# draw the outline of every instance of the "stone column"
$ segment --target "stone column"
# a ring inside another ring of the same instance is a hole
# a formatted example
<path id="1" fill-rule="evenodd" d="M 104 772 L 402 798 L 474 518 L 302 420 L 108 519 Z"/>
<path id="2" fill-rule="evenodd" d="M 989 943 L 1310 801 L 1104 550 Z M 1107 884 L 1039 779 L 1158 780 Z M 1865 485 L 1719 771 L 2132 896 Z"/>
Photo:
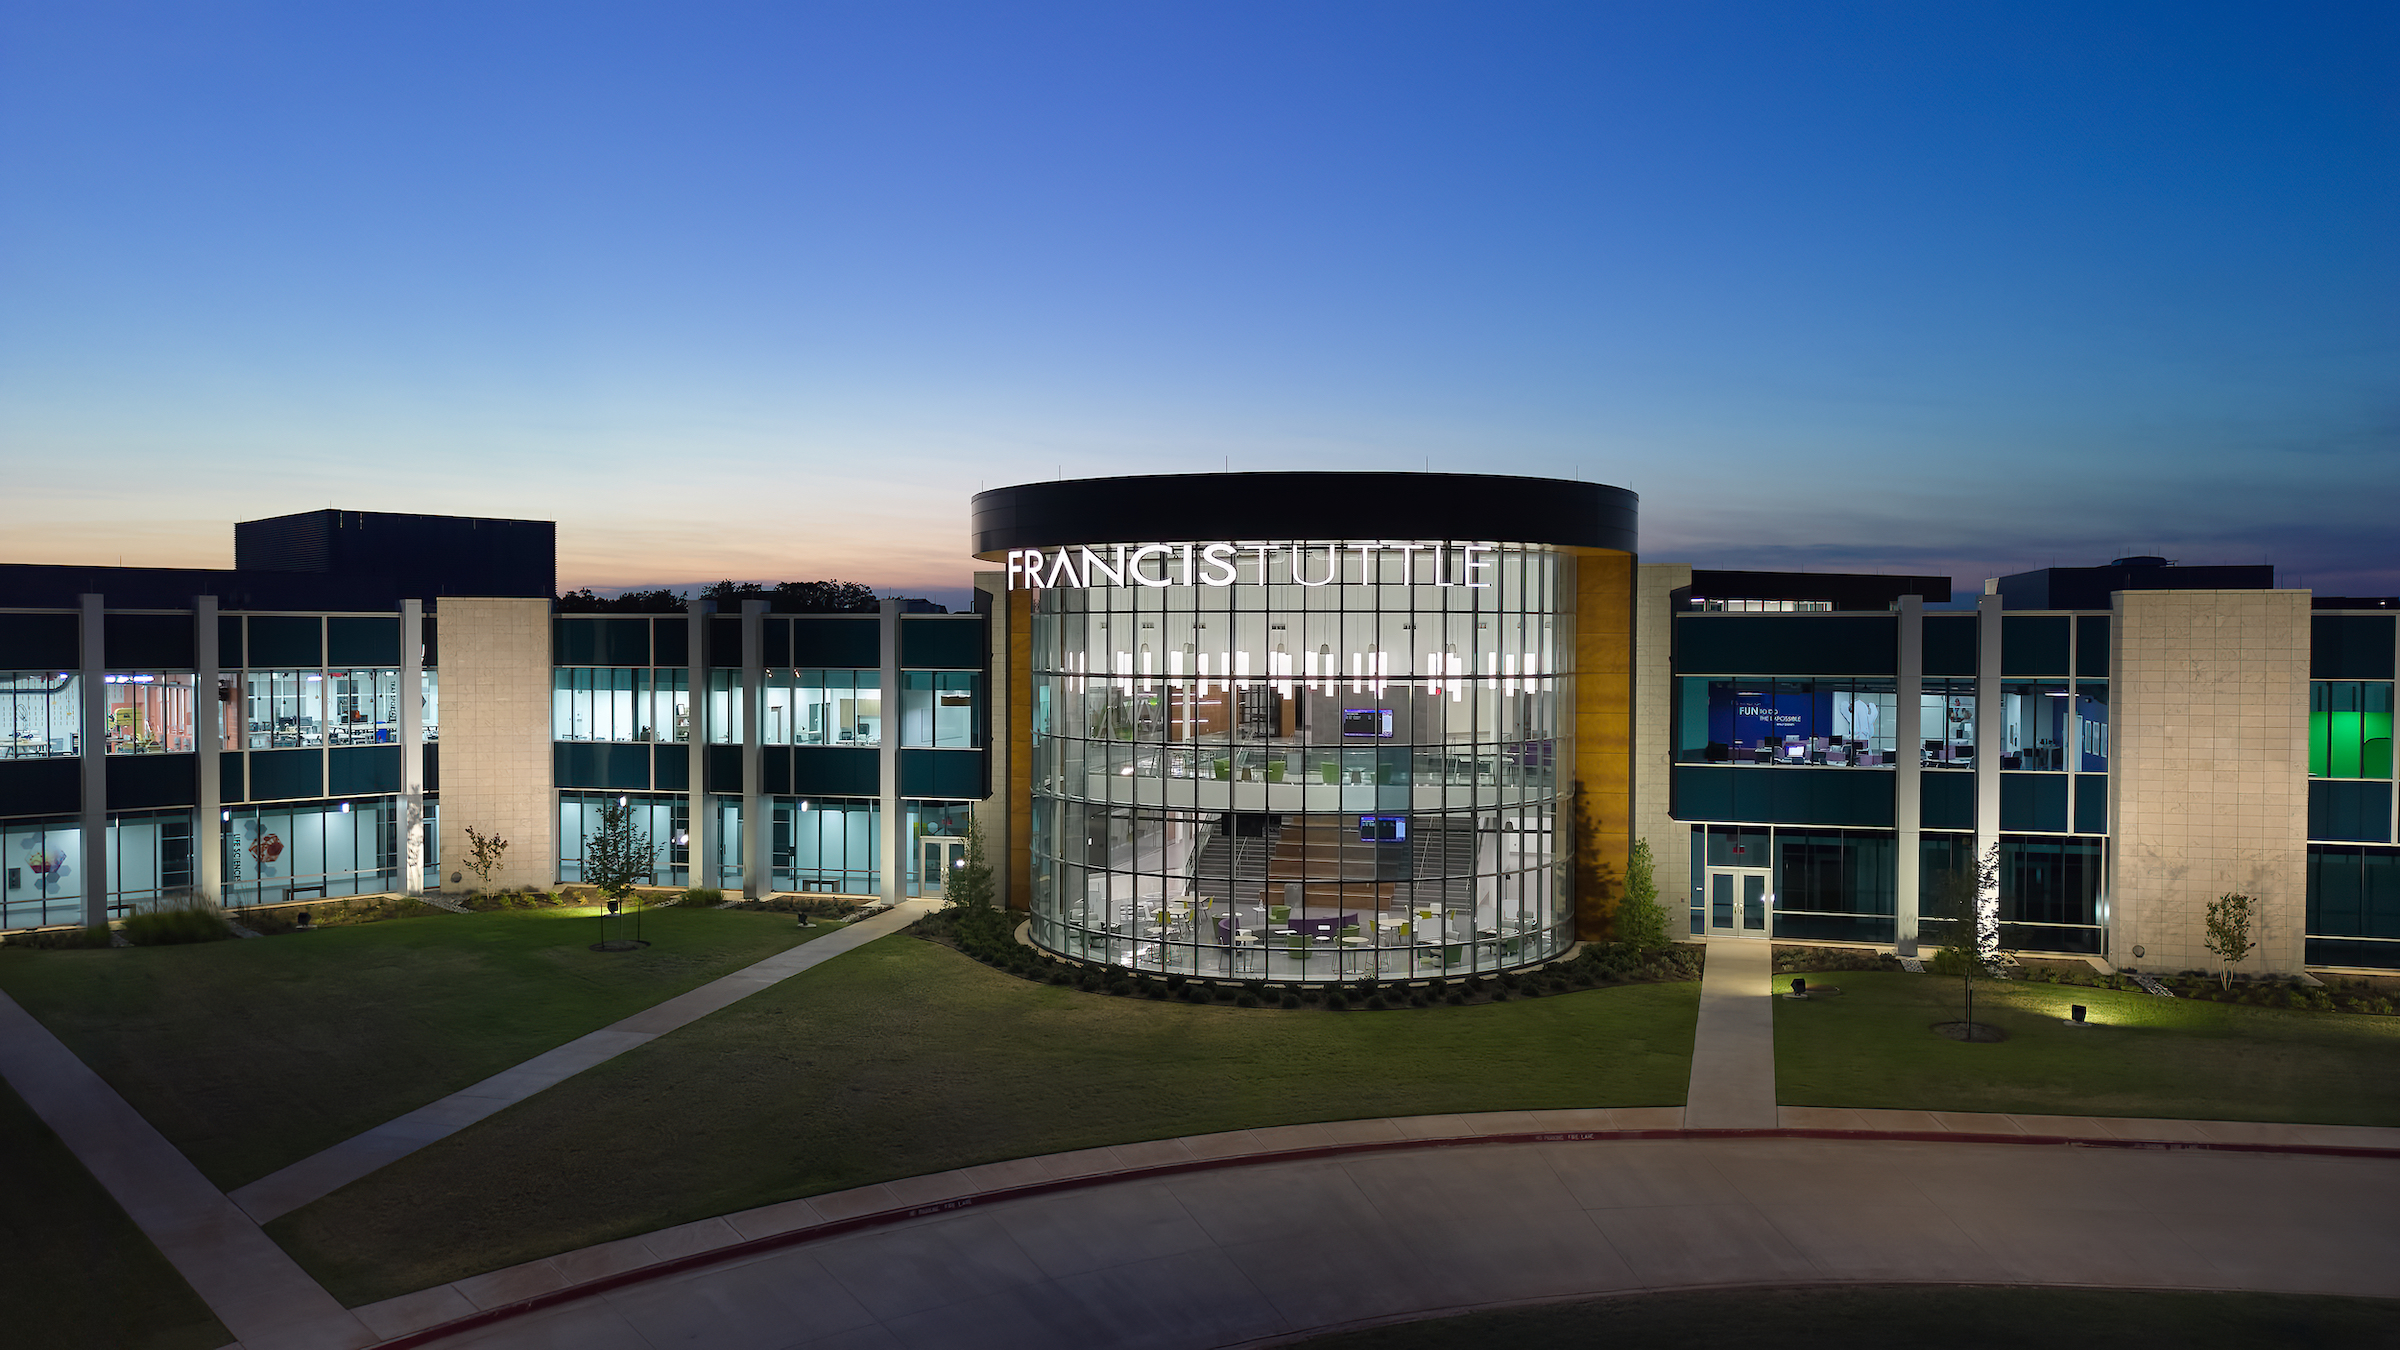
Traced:
<path id="1" fill-rule="evenodd" d="M 880 898 L 887 903 L 896 903 L 906 897 L 902 878 L 910 844 L 900 796 L 899 759 L 902 719 L 900 715 L 900 601 L 885 597 L 879 606 L 880 672 L 883 735 L 879 744 L 881 845 Z"/>
<path id="2" fill-rule="evenodd" d="M 469 827 L 510 840 L 501 869 L 491 878 L 493 888 L 556 884 L 559 812 L 555 782 L 551 708 L 552 663 L 549 601 L 539 599 L 443 597 L 440 602 L 443 710 L 441 716 L 443 814 L 440 822 L 445 874 L 465 874 Z"/>
<path id="3" fill-rule="evenodd" d="M 1670 934 L 1686 936 L 1693 878 L 1690 874 L 1690 826 L 1673 818 L 1670 807 L 1675 754 L 1672 737 L 1677 694 L 1672 657 L 1673 624 L 1679 607 L 1688 601 L 1693 568 L 1688 564 L 1638 564 L 1634 649 L 1634 737 L 1633 834 L 1650 842 L 1659 904 L 1667 912 Z"/>
<path id="4" fill-rule="evenodd" d="M 223 858 L 221 781 L 220 776 L 224 706 L 218 700 L 221 659 L 216 596 L 202 595 L 193 598 L 194 646 L 194 710 L 195 800 L 192 842 L 197 897 L 208 904 L 221 904 Z"/>
<path id="5" fill-rule="evenodd" d="M 406 598 L 400 605 L 399 723 L 400 769 L 398 813 L 400 881 L 402 892 L 413 897 L 425 890 L 425 809 L 422 686 L 423 652 L 422 600 Z"/>
<path id="6" fill-rule="evenodd" d="M 767 855 L 773 821 L 763 789 L 762 743 L 764 670 L 763 665 L 763 627 L 768 601 L 751 599 L 742 601 L 740 623 L 742 650 L 741 685 L 743 691 L 741 719 L 742 770 L 742 887 L 745 897 L 762 898 L 773 890 Z"/>
<path id="7" fill-rule="evenodd" d="M 2304 967 L 2311 596 L 2300 590 L 2126 591 L 2113 596 L 2110 717 L 2111 961 L 2147 971 L 2214 970 L 2219 962 L 2203 945 L 2207 905 L 2229 891 L 2253 896 L 2253 937 L 2259 946 L 2237 970 L 2250 973 L 2296 973 Z"/>
<path id="8" fill-rule="evenodd" d="M 80 753 L 81 786 L 78 865 L 81 875 L 85 926 L 106 924 L 109 886 L 106 727 L 105 597 L 98 594 L 79 595 Z"/>
<path id="9" fill-rule="evenodd" d="M 1912 594 L 1901 597 L 1898 603 L 1899 646 L 1896 694 L 1894 785 L 1895 831 L 1895 943 L 1900 955 L 1917 954 L 1921 915 L 1922 717 L 1923 648 L 1923 597 Z"/>
<path id="10" fill-rule="evenodd" d="M 976 571 L 971 578 L 978 595 L 978 608 L 986 617 L 987 644 L 984 752 L 987 758 L 990 793 L 973 807 L 975 822 L 982 832 L 987 859 L 992 871 L 997 907 L 1024 909 L 1028 900 L 1017 893 L 1007 854 L 1010 839 L 1013 799 L 1008 789 L 1020 740 L 1027 732 L 1009 717 L 1016 670 L 1009 645 L 1008 598 L 1005 573 Z"/>
<path id="11" fill-rule="evenodd" d="M 694 595 L 687 600 L 687 683 L 688 687 L 687 740 L 687 851 L 688 885 L 697 888 L 720 889 L 722 878 L 715 856 L 716 834 L 706 786 L 706 762 L 709 739 L 708 702 L 710 668 L 707 656 L 708 627 L 715 603 Z"/>
<path id="12" fill-rule="evenodd" d="M 1977 599 L 1978 628 L 1975 727 L 1975 865 L 1992 856 L 2000 837 L 2001 739 L 1997 731 L 2000 717 L 2003 626 L 2003 597 L 1997 593 L 1997 580 L 1986 580 L 1986 592 Z"/>

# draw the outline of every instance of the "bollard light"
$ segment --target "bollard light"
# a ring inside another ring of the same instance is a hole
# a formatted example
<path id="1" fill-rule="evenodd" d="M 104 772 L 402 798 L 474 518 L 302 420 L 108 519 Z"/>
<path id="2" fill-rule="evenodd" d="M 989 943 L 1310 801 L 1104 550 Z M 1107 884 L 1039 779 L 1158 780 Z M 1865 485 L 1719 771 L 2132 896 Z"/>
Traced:
<path id="1" fill-rule="evenodd" d="M 1805 978 L 1794 978 L 1791 982 L 1791 990 L 1794 997 L 1806 997 L 1806 983 Z"/>
<path id="2" fill-rule="evenodd" d="M 2071 1005 L 2071 1020 L 2076 1023 L 2082 1023 L 2086 1021 L 2087 1012 L 2086 1005 Z"/>
<path id="3" fill-rule="evenodd" d="M 607 913 L 612 916 L 618 915 L 620 911 L 620 901 L 615 899 L 611 899 L 606 902 L 607 908 Z"/>

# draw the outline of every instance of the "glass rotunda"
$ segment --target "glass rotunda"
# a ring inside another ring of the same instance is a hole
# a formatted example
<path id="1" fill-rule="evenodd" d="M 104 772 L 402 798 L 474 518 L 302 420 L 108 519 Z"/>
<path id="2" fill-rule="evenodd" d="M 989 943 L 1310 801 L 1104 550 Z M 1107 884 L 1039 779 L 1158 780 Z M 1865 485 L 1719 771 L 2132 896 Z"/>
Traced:
<path id="1" fill-rule="evenodd" d="M 1616 494 L 1618 489 L 1476 475 L 1190 475 L 1005 489 L 1003 495 L 1147 483 L 1164 509 L 1060 521 L 1061 538 L 997 549 L 1021 639 L 1021 845 L 1032 941 L 1065 957 L 1167 974 L 1294 983 L 1449 977 L 1546 961 L 1576 941 L 1573 732 L 1577 555 L 1587 541 L 1539 542 L 1544 530 L 1500 532 L 1489 504 L 1442 486 Z M 1285 509 L 1190 515 L 1192 484 L 1251 486 Z M 1337 529 L 1233 532 L 1227 526 L 1314 523 Z"/>

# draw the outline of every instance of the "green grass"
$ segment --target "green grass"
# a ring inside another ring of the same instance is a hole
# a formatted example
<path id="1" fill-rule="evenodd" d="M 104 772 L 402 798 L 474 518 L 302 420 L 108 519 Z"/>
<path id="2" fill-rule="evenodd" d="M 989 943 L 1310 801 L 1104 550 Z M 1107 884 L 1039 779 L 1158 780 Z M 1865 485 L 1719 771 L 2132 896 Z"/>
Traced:
<path id="1" fill-rule="evenodd" d="M 6 1343 L 26 1347 L 125 1347 L 143 1350 L 214 1350 L 234 1339 L 156 1248 L 57 1137 L 12 1090 L 0 1084 L 0 1158 L 6 1158 L 7 1183 L 0 1187 L 0 1239 L 7 1258 L 0 1262 L 0 1309 L 6 1309 Z"/>
<path id="2" fill-rule="evenodd" d="M 592 953 L 598 925 L 592 910 L 552 910 L 406 919 L 241 941 L 125 950 L 47 951 L 0 949 L 0 983 L 152 1122 L 215 1183 L 229 1190 L 573 1038 L 831 929 L 799 930 L 784 916 L 689 909 L 654 910 L 643 920 L 651 948 L 633 953 Z"/>
<path id="3" fill-rule="evenodd" d="M 1839 1286 L 1647 1295 L 1495 1311 L 1330 1334 L 1299 1343 L 1297 1350 L 1583 1350 L 1598 1346 L 1674 1347 L 1679 1350 L 1872 1350 L 1879 1347 L 1938 1347 L 1942 1350 L 2019 1350 L 2037 1340 L 2090 1345 L 2160 1345 L 2182 1350 L 2335 1350 L 2400 1343 L 2400 1301 L 2250 1293 L 2173 1293 L 2078 1289 Z"/>
<path id="4" fill-rule="evenodd" d="M 2384 1125 L 2400 1125 L 2400 1018 L 2282 1011 L 2047 984 L 1977 981 L 1975 1020 L 1999 1025 L 2010 1038 L 1998 1044 L 1961 1044 L 1931 1032 L 1930 1024 L 1960 1017 L 1960 982 L 1954 978 L 1898 973 L 1846 973 L 1822 978 L 1846 991 L 1839 997 L 1775 1003 L 1778 1101 L 1792 1105 Z M 2074 1003 L 2086 1004 L 2096 1027 L 2075 1031 L 2059 1024 Z"/>
<path id="5" fill-rule="evenodd" d="M 585 1073 L 278 1221 L 269 1230 L 344 1301 L 359 1304 L 554 1252 L 798 1196 L 984 1162 L 1115 1143 L 1276 1124 L 1422 1113 L 1682 1103 L 1688 1084 L 1697 984 L 1631 986 L 1477 1007 L 1342 1013 L 1210 1007 L 1078 993 L 1012 978 L 929 942 L 893 936 Z"/>

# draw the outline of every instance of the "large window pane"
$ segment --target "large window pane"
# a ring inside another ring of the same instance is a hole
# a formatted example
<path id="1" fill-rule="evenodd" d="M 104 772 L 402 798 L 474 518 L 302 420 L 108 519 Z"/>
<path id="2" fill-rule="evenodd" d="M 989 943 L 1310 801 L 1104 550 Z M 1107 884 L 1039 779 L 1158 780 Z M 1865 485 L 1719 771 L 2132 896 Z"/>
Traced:
<path id="1" fill-rule="evenodd" d="M 40 758 L 69 757 L 81 754 L 80 711 L 80 677 L 76 672 L 0 671 L 0 758 Z"/>
<path id="2" fill-rule="evenodd" d="M 2391 681 L 2312 681 L 2308 772 L 2314 777 L 2353 779 L 2364 778 L 2390 779 L 2393 775 L 2392 735 L 2393 685 Z"/>
<path id="3" fill-rule="evenodd" d="M 1865 678 L 1682 677 L 1678 697 L 1678 761 L 1759 766 L 1784 765 L 1889 768 L 1896 758 L 1897 693 L 1893 680 Z"/>

